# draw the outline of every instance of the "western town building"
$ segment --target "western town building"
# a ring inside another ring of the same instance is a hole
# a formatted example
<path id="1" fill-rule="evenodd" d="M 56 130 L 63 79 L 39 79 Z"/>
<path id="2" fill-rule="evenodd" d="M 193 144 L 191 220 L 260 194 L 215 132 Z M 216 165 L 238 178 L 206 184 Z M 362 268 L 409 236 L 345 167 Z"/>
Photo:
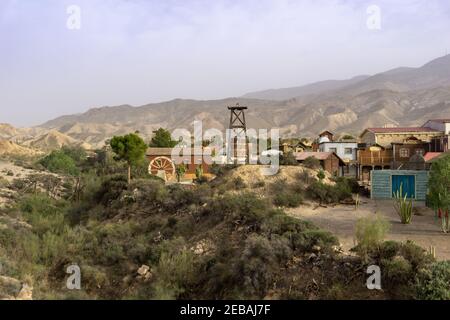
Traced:
<path id="1" fill-rule="evenodd" d="M 343 169 L 345 162 L 338 156 L 333 152 L 303 152 L 297 153 L 295 155 L 297 162 L 302 163 L 308 158 L 311 157 L 316 158 L 320 163 L 323 169 L 334 175 L 338 176 L 342 176 L 344 174 Z"/>

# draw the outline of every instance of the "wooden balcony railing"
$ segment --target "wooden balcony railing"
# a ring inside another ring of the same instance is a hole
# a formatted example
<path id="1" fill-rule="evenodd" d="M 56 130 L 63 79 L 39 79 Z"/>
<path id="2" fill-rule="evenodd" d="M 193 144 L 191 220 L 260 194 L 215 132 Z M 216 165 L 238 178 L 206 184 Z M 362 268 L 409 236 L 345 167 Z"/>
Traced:
<path id="1" fill-rule="evenodd" d="M 387 156 L 376 157 L 378 156 L 370 157 L 371 156 L 367 157 L 363 156 L 358 158 L 358 161 L 360 165 L 380 165 L 382 166 L 391 165 L 392 161 L 393 161 L 393 157 L 385 157 Z"/>

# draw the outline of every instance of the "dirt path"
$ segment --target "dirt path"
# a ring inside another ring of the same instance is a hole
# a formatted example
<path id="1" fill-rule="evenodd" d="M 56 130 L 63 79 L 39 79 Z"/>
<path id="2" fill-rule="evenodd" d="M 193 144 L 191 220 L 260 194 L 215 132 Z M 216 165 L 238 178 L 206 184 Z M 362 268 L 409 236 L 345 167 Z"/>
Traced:
<path id="1" fill-rule="evenodd" d="M 414 215 L 410 225 L 404 225 L 399 222 L 399 218 L 394 210 L 391 200 L 373 200 L 364 198 L 359 209 L 355 210 L 354 206 L 339 205 L 327 208 L 311 206 L 303 206 L 285 211 L 292 216 L 308 220 L 323 228 L 332 232 L 339 238 L 344 250 L 348 250 L 354 246 L 354 229 L 356 221 L 362 217 L 372 216 L 377 213 L 386 217 L 391 224 L 391 229 L 386 240 L 392 240 L 401 241 L 412 240 L 417 244 L 427 250 L 432 244 L 436 249 L 436 258 L 439 260 L 450 260 L 450 235 L 442 232 L 440 228 L 440 222 L 435 220 L 433 211 L 425 207 L 424 203 L 418 202 L 415 205 L 420 215 Z"/>

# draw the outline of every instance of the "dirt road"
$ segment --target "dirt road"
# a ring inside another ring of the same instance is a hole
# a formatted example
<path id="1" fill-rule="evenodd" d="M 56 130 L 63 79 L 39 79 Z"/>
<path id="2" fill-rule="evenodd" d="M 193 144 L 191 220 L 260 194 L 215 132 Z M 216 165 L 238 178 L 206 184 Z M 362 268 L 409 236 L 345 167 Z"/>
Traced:
<path id="1" fill-rule="evenodd" d="M 297 208 L 286 210 L 287 214 L 310 221 L 323 228 L 332 232 L 339 238 L 344 250 L 348 250 L 354 246 L 354 230 L 356 221 L 362 217 L 372 216 L 377 213 L 384 216 L 391 224 L 391 229 L 386 240 L 392 240 L 401 241 L 412 240 L 417 244 L 428 250 L 431 244 L 436 248 L 436 258 L 439 260 L 450 260 L 450 234 L 444 234 L 440 228 L 440 221 L 435 219 L 434 212 L 430 209 L 425 207 L 424 202 L 415 202 L 416 211 L 421 215 L 414 215 L 410 225 L 402 225 L 393 207 L 393 202 L 390 200 L 373 200 L 364 198 L 360 207 L 357 211 L 354 206 L 338 205 L 334 207 L 323 208 L 315 205 L 303 206 Z"/>

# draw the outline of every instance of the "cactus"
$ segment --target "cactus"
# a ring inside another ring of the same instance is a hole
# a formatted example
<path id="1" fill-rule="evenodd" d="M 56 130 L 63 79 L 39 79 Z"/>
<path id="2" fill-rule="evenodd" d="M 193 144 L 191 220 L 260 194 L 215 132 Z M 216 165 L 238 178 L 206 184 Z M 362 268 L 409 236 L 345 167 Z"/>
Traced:
<path id="1" fill-rule="evenodd" d="M 176 167 L 176 173 L 177 181 L 180 182 L 181 182 L 181 180 L 184 176 L 186 172 L 186 166 L 182 163 Z"/>
<path id="2" fill-rule="evenodd" d="M 408 224 L 411 222 L 413 209 L 413 201 L 412 199 L 408 199 L 406 193 L 404 197 L 403 195 L 403 187 L 401 184 L 400 187 L 395 193 L 394 191 L 394 207 L 400 218 L 402 224 Z"/>
<path id="3" fill-rule="evenodd" d="M 438 209 L 438 216 L 441 220 L 442 231 L 445 233 L 449 233 L 450 231 L 449 211 L 449 210 Z"/>

